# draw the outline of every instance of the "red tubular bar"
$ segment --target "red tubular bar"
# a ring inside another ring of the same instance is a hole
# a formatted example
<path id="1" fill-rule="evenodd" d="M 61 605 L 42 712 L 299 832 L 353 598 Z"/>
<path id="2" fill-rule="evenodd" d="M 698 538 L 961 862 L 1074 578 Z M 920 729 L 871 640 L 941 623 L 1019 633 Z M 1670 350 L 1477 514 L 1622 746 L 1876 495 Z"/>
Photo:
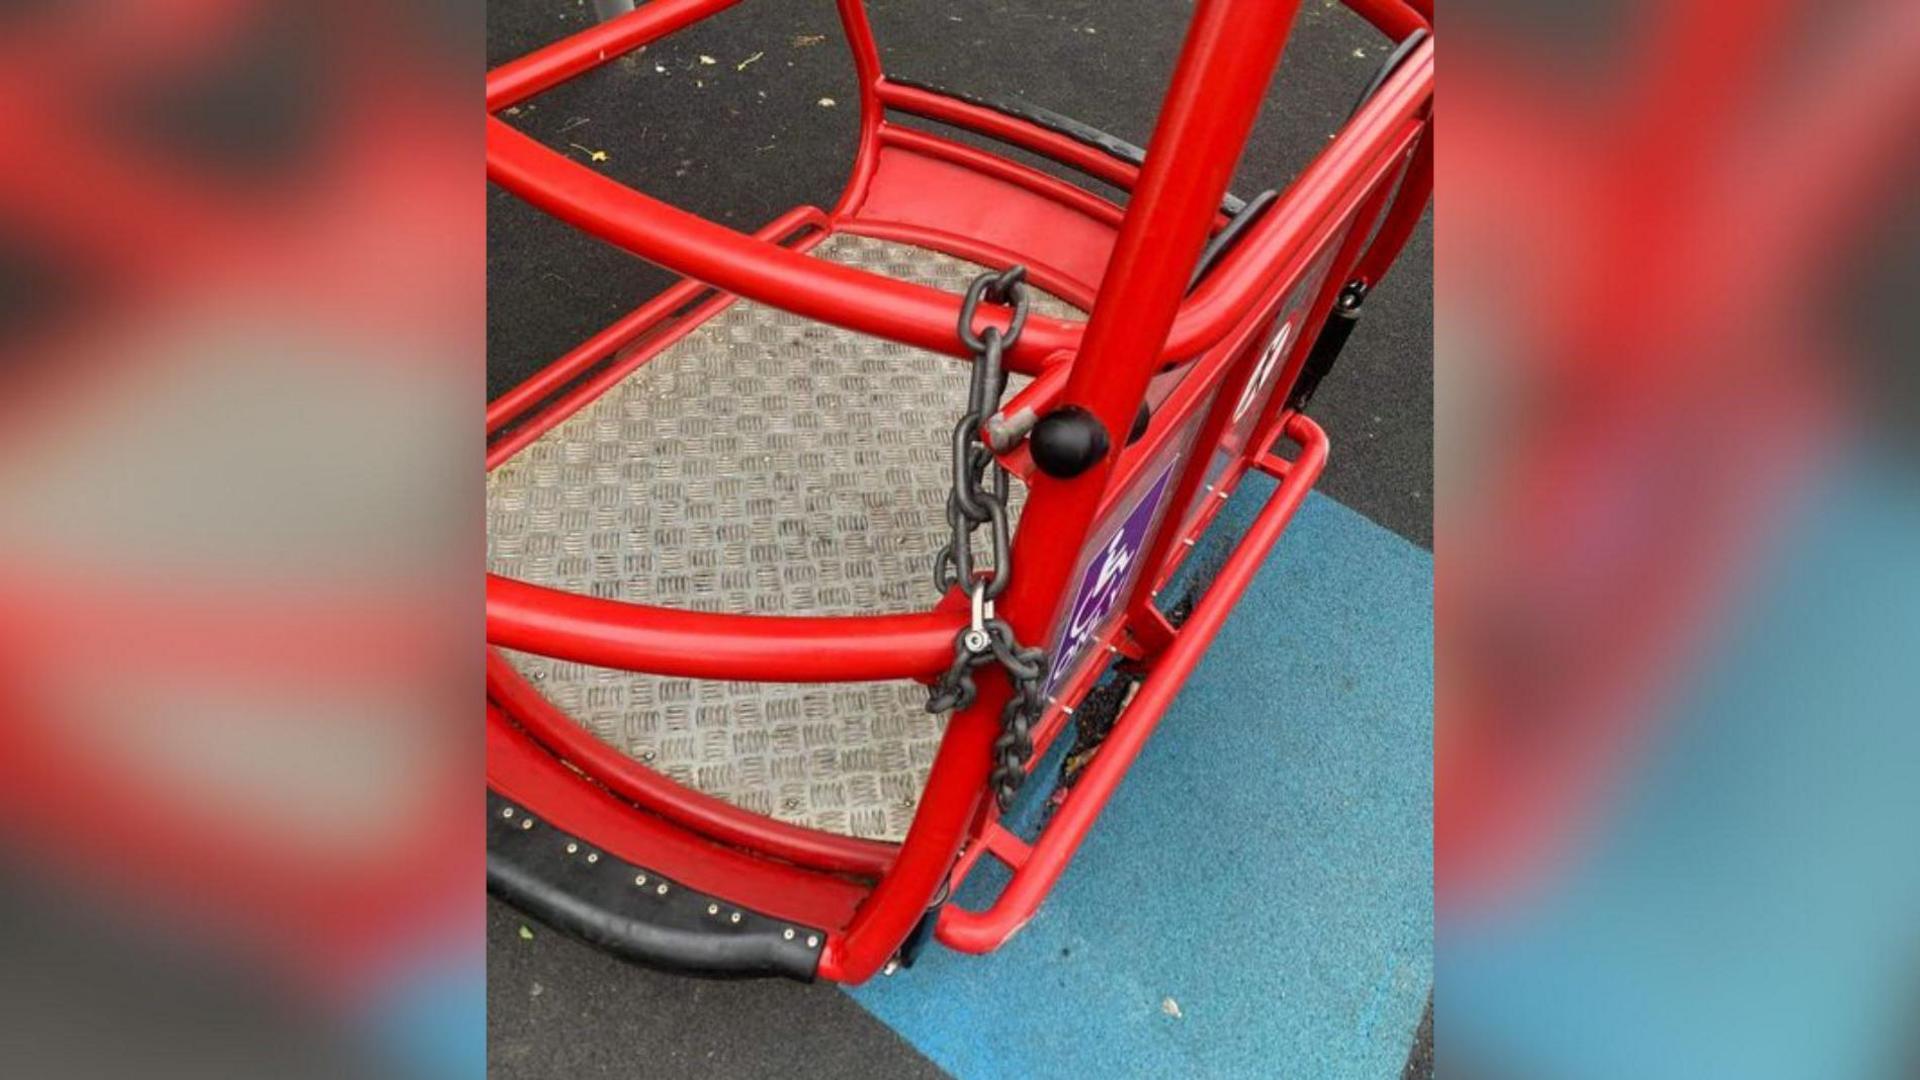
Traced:
<path id="1" fill-rule="evenodd" d="M 1118 227 L 1124 212 L 1117 206 L 1081 188 L 1023 165 L 929 133 L 895 125 L 882 125 L 877 132 L 881 145 L 902 147 L 928 156 L 961 163 L 985 175 L 1033 190 L 1101 222 Z"/>
<path id="2" fill-rule="evenodd" d="M 955 637 L 968 621 L 964 612 L 935 612 L 857 617 L 768 616 L 717 614 L 604 600 L 489 574 L 485 590 L 488 644 L 593 665 L 681 677 L 789 682 L 838 682 L 933 677 L 952 662 Z"/>
<path id="3" fill-rule="evenodd" d="M 967 353 L 954 331 L 960 304 L 959 296 L 810 257 L 737 232 L 650 198 L 561 155 L 491 116 L 487 121 L 488 178 L 552 215 L 656 263 L 719 288 L 814 319 L 937 352 L 963 357 Z M 1432 43 L 1423 44 L 1348 127 L 1355 137 L 1335 140 L 1294 182 L 1285 201 L 1256 225 L 1180 310 L 1163 342 L 1169 356 L 1196 356 L 1225 336 L 1264 290 L 1266 268 L 1332 208 L 1351 173 L 1381 154 L 1424 107 L 1432 76 Z M 1033 374 L 1051 352 L 1079 349 L 1084 325 L 1035 315 L 1007 359 L 1012 370 Z M 982 304 L 978 325 L 1007 325 L 1006 309 Z"/>
<path id="4" fill-rule="evenodd" d="M 497 651 L 489 648 L 486 667 L 487 695 L 506 709 L 525 732 L 560 759 L 582 769 L 611 792 L 715 840 L 814 869 L 870 877 L 881 876 L 893 860 L 895 845 L 791 825 L 732 805 L 679 784 L 625 755 L 578 724 L 539 693 Z"/>
<path id="5" fill-rule="evenodd" d="M 513 726 L 496 706 L 487 706 L 487 786 L 528 808 L 545 822 L 573 835 L 590 838 L 595 846 L 703 892 L 718 895 L 768 915 L 829 929 L 846 924 L 866 890 L 861 882 L 803 869 L 722 844 L 620 802 L 595 780 L 567 767 Z"/>
<path id="6" fill-rule="evenodd" d="M 675 310 L 697 298 L 708 286 L 690 279 L 679 282 L 600 331 L 489 404 L 486 413 L 487 432 L 491 434 L 595 365 L 668 317 Z M 818 208 L 802 205 L 778 217 L 752 235 L 773 243 L 804 227 L 826 228 L 828 219 Z"/>
<path id="7" fill-rule="evenodd" d="M 553 216 L 663 266 L 723 290 L 776 306 L 804 317 L 869 333 L 913 346 L 956 356 L 969 355 L 955 332 L 962 298 L 942 291 L 810 257 L 745 235 L 649 197 L 562 156 L 490 115 L 486 124 L 488 178 Z M 1030 341 L 1071 336 L 1072 325 L 1034 315 L 1008 361 L 1018 371 L 1056 350 Z M 982 304 L 977 325 L 1007 327 L 1010 315 L 1004 308 Z"/>
<path id="8" fill-rule="evenodd" d="M 542 435 L 621 381 L 636 368 L 647 362 L 737 299 L 691 282 L 684 294 L 690 299 L 704 290 L 713 294 L 677 318 L 671 317 L 674 309 L 658 309 L 664 321 L 651 328 L 657 331 L 650 340 L 616 363 L 609 364 L 591 376 L 583 379 L 534 414 L 520 414 L 521 424 L 488 445 L 484 466 L 490 471 L 515 455 Z"/>
<path id="9" fill-rule="evenodd" d="M 491 70 L 486 77 L 486 108 L 489 113 L 497 112 L 588 71 L 637 48 L 733 6 L 738 0 L 651 0 L 631 11 Z"/>
<path id="10" fill-rule="evenodd" d="M 1424 212 L 1432 193 L 1434 181 L 1434 151 L 1432 121 L 1429 117 L 1402 186 L 1366 253 L 1362 256 L 1352 276 L 1370 288 L 1378 282 L 1403 249 Z"/>
<path id="11" fill-rule="evenodd" d="M 877 47 L 865 9 L 865 0 L 836 0 L 838 13 L 854 64 L 859 91 L 861 135 L 848 182 L 833 211 L 833 218 L 839 219 L 863 199 L 877 163 L 878 135 L 884 120 L 884 108 L 879 99 L 879 87 L 884 78 Z"/>
<path id="12" fill-rule="evenodd" d="M 1033 916 L 1240 598 L 1324 467 L 1329 445 L 1323 429 L 1301 413 L 1290 415 L 1285 432 L 1302 445 L 1302 454 L 1279 475 L 1280 484 L 1147 678 L 1107 738 L 990 909 L 976 913 L 951 904 L 942 910 L 937 925 L 938 940 L 950 947 L 975 954 L 997 948 Z"/>
<path id="13" fill-rule="evenodd" d="M 970 130 L 1060 162 L 1121 189 L 1132 191 L 1140 173 L 1136 166 L 1068 137 L 998 111 L 940 94 L 883 80 L 877 88 L 878 100 L 888 108 Z"/>
<path id="14" fill-rule="evenodd" d="M 1196 8 L 1132 199 L 1088 326 L 1086 343 L 1069 376 L 1067 400 L 1088 406 L 1110 432 L 1126 432 L 1158 361 L 1188 281 L 1291 26 L 1295 0 L 1265 6 L 1260 18 L 1249 19 L 1233 0 L 1203 0 Z M 1010 691 L 1003 674 L 987 668 L 976 703 L 951 717 L 913 822 L 892 870 L 865 901 L 843 936 L 828 939 L 821 970 L 844 981 L 862 982 L 882 966 L 920 918 L 947 877 L 986 790 L 992 745 L 1000 730 L 998 714 Z M 1043 641 L 1092 524 L 1114 460 L 1112 456 L 1073 481 L 1036 477 L 1013 553 L 1020 570 L 1002 608 L 1022 641 Z"/>

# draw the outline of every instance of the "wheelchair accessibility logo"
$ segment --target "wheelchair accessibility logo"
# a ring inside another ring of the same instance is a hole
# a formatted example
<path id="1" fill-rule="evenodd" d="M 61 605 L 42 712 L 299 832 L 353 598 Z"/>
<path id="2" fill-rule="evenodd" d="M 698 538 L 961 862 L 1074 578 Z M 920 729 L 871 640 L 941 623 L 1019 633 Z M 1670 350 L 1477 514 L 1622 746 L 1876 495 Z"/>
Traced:
<path id="1" fill-rule="evenodd" d="M 1082 576 L 1064 624 L 1050 654 L 1052 660 L 1045 693 L 1051 695 L 1076 668 L 1086 647 L 1094 642 L 1097 634 L 1127 595 L 1133 581 L 1157 507 L 1167 491 L 1179 455 L 1175 456 L 1152 487 L 1139 499 L 1120 526 L 1104 542 L 1098 555 L 1090 561 Z"/>

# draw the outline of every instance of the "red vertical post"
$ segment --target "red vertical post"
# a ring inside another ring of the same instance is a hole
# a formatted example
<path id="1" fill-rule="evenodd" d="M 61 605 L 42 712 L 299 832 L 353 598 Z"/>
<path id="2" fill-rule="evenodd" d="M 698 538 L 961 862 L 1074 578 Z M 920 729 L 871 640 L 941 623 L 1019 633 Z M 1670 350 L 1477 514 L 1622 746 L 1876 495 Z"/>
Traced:
<path id="1" fill-rule="evenodd" d="M 1112 473 L 1115 458 L 1147 389 L 1196 263 L 1285 43 L 1299 0 L 1201 0 L 1192 19 L 1136 186 L 1061 402 L 1087 408 L 1107 430 L 1112 451 L 1092 468 L 1068 481 L 1036 476 L 1014 546 L 1012 583 L 1001 608 L 1024 644 L 1044 642 Z M 822 971 L 845 982 L 861 982 L 878 970 L 921 917 L 951 870 L 968 825 L 981 806 L 1008 684 L 997 668 L 982 669 L 977 703 L 952 717 L 922 796 L 921 806 L 893 866 L 823 958 Z"/>
<path id="2" fill-rule="evenodd" d="M 1014 547 L 1015 574 L 1002 608 L 1023 642 L 1044 642 L 1091 528 L 1118 454 L 1156 368 L 1199 255 L 1260 106 L 1297 8 L 1297 0 L 1269 0 L 1259 3 L 1204 0 L 1198 6 L 1151 141 L 1150 148 L 1060 404 L 1088 409 L 1107 431 L 1112 452 L 1085 473 L 1065 481 L 1037 475 Z"/>

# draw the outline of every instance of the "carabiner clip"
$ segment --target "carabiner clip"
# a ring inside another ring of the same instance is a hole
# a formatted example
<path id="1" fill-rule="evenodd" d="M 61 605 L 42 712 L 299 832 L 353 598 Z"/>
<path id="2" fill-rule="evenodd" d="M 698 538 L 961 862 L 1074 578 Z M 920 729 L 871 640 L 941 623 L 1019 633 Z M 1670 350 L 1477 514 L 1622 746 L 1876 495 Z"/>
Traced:
<path id="1" fill-rule="evenodd" d="M 986 652 L 992 647 L 992 638 L 987 625 L 995 616 L 994 600 L 987 598 L 987 581 L 976 578 L 970 586 L 971 610 L 971 623 L 962 640 L 969 652 L 978 655 Z"/>

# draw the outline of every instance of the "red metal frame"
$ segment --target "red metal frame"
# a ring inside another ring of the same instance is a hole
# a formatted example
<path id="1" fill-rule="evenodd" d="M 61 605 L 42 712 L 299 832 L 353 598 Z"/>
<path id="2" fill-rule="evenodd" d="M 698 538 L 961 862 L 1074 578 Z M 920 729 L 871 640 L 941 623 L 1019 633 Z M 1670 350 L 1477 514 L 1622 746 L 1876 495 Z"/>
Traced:
<path id="1" fill-rule="evenodd" d="M 907 837 L 899 846 L 859 841 L 774 822 L 677 785 L 592 739 L 494 657 L 489 664 L 489 782 L 554 820 L 593 829 L 596 843 L 735 900 L 827 929 L 819 974 L 858 983 L 883 967 L 938 895 L 988 853 L 1016 868 L 1011 884 L 987 913 L 947 907 L 937 921 L 939 939 L 965 951 L 992 949 L 1032 915 L 1320 472 L 1328 440 L 1308 418 L 1283 408 L 1287 392 L 1342 283 L 1376 280 L 1398 253 L 1431 194 L 1432 41 L 1423 42 L 1189 296 L 1188 275 L 1221 216 L 1227 185 L 1288 34 L 1297 1 L 1204 0 L 1198 4 L 1142 168 L 1011 115 L 885 79 L 861 0 L 838 0 L 861 88 L 861 141 L 846 191 L 830 213 L 801 206 L 750 237 L 665 205 L 555 153 L 490 115 L 487 121 L 488 178 L 546 211 L 689 278 L 565 356 L 488 409 L 492 468 L 738 295 L 856 331 L 959 357 L 958 296 L 806 256 L 800 248 L 838 230 L 920 244 L 988 265 L 1027 264 L 1036 284 L 1092 311 L 1085 323 L 1033 316 L 1007 363 L 1040 378 L 1007 408 L 1080 405 L 1112 432 L 1125 432 L 1151 393 L 1156 409 L 1147 435 L 1071 481 L 1035 474 L 1019 449 L 1005 455 L 1030 485 L 1013 557 L 1020 569 L 999 608 L 1024 642 L 1050 643 L 1083 562 L 1159 475 L 1172 476 L 1136 583 L 1097 634 L 1098 650 L 1133 656 L 1147 674 L 1138 694 L 1041 836 L 1031 846 L 1000 827 L 984 792 L 1006 681 L 984 669 L 979 701 L 951 717 Z M 924 614 L 822 618 L 706 614 L 601 600 L 491 576 L 486 587 L 489 643 L 584 663 L 688 677 L 785 681 L 929 679 L 945 668 L 964 616 L 948 598 Z M 490 114 L 732 5 L 732 0 L 660 0 L 495 70 L 487 81 Z M 1247 468 L 1276 475 L 1280 486 L 1183 628 L 1175 633 L 1150 600 Z M 888 110 L 951 124 L 1054 159 L 1130 193 L 1127 208 L 1011 160 L 891 121 Z M 1349 5 L 1395 38 L 1430 25 L 1430 7 L 1396 0 L 1349 0 Z M 1062 683 L 1037 735 L 1044 746 L 1105 667 L 1088 662 Z M 1273 326 L 1291 319 L 1284 364 L 1260 362 Z M 1283 434 L 1302 446 L 1292 463 L 1266 449 Z M 1229 434 L 1242 441 L 1223 467 L 1214 450 Z M 983 309 L 980 320 L 1005 325 L 1006 311 Z"/>

